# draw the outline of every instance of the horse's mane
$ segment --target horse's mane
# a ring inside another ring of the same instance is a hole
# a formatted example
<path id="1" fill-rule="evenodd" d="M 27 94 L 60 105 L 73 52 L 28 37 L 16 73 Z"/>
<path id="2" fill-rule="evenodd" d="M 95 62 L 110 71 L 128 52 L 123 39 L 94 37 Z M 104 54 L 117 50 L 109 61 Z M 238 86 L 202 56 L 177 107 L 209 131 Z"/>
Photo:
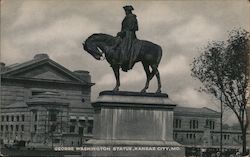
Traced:
<path id="1" fill-rule="evenodd" d="M 91 41 L 100 42 L 104 42 L 110 45 L 113 44 L 114 44 L 115 40 L 114 41 L 115 37 L 114 36 L 102 33 L 94 33 L 96 34 L 92 34 L 92 35 L 88 37 L 86 41 L 87 41 L 87 40 L 91 42 Z"/>

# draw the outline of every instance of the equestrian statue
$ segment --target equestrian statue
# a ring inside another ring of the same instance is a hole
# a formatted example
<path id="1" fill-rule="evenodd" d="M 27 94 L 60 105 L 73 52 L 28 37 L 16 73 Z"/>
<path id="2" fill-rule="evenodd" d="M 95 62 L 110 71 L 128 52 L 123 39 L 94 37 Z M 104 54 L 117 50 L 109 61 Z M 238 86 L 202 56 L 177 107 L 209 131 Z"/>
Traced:
<path id="1" fill-rule="evenodd" d="M 116 85 L 113 91 L 119 91 L 120 81 L 120 68 L 125 72 L 133 68 L 134 64 L 138 62 L 141 62 L 146 73 L 147 80 L 145 86 L 141 91 L 144 94 L 148 88 L 150 80 L 155 76 L 156 76 L 158 84 L 158 88 L 156 93 L 161 93 L 161 84 L 160 75 L 158 70 L 158 66 L 161 60 L 162 54 L 162 48 L 158 45 L 148 41 L 142 40 L 137 39 L 136 35 L 136 31 L 138 31 L 138 22 L 135 14 L 132 13 L 133 7 L 131 6 L 124 6 L 124 8 L 126 15 L 122 22 L 122 26 L 121 31 L 117 33 L 117 36 L 112 36 L 107 34 L 99 33 L 94 34 L 88 37 L 83 44 L 83 49 L 93 56 L 95 59 L 100 60 L 105 57 L 107 61 L 111 66 L 114 72 L 116 80 Z"/>

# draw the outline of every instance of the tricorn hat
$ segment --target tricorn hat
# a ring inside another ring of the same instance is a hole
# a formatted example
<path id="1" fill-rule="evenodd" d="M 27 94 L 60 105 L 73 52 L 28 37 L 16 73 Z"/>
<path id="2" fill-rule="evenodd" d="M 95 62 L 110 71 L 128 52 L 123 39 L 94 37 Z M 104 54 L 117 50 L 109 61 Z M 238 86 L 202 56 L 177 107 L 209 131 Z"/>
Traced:
<path id="1" fill-rule="evenodd" d="M 126 12 L 127 10 L 130 11 L 134 10 L 133 6 L 129 5 L 123 7 Z"/>

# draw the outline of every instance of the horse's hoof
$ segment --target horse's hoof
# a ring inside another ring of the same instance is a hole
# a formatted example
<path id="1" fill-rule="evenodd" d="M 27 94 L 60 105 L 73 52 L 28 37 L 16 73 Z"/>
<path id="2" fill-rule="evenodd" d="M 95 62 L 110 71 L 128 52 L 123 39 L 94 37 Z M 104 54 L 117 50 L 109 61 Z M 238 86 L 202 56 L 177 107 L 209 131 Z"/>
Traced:
<path id="1" fill-rule="evenodd" d="M 161 90 L 157 90 L 156 93 L 161 93 Z"/>
<path id="2" fill-rule="evenodd" d="M 144 90 L 141 90 L 141 93 L 146 93 L 146 89 L 142 89 Z"/>
<path id="3" fill-rule="evenodd" d="M 116 92 L 120 91 L 119 90 L 118 88 L 115 88 L 111 91 Z"/>

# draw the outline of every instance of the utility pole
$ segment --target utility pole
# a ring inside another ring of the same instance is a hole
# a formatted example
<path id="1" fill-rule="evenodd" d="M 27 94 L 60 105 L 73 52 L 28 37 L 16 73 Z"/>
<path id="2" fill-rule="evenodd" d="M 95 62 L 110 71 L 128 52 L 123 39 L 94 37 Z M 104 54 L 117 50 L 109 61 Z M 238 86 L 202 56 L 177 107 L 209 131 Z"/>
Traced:
<path id="1" fill-rule="evenodd" d="M 222 98 L 222 93 L 221 91 L 220 102 L 220 111 L 221 109 L 220 116 L 220 157 L 222 157 L 222 148 L 223 150 L 222 145 L 222 138 L 223 140 L 222 136 L 223 137 L 222 133 L 222 129 L 223 125 L 222 125 L 223 111 L 223 107 L 222 103 L 223 105 Z"/>
<path id="2" fill-rule="evenodd" d="M 4 64 L 2 65 L 5 66 L 4 63 L 1 63 L 1 60 L 0 61 L 0 118 L 2 115 L 2 85 L 1 87 L 2 83 L 2 74 L 3 68 L 1 64 Z M 3 135 L 3 131 L 1 129 L 0 143 L 0 155 L 2 155 L 1 151 L 2 153 L 2 146 L 3 138 L 2 140 Z M 1 51 L 0 53 L 0 58 L 1 58 Z M 2 119 L 1 120 L 2 122 Z"/>

